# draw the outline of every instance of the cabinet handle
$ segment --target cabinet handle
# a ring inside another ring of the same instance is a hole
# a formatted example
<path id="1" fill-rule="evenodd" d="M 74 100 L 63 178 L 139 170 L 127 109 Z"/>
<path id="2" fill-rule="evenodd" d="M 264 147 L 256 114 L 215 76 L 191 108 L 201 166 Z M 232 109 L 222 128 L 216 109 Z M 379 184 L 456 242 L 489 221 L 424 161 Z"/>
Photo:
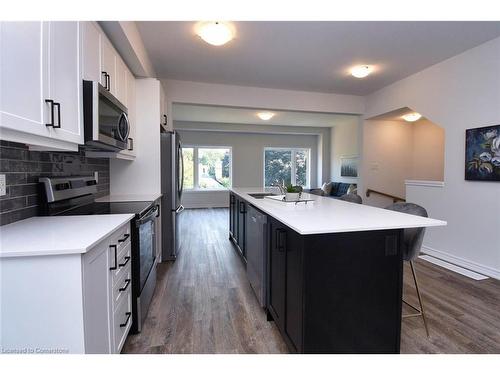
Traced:
<path id="1" fill-rule="evenodd" d="M 127 312 L 125 315 L 127 316 L 127 318 L 125 322 L 121 324 L 120 323 L 120 327 L 125 327 L 127 325 L 131 315 L 131 312 Z"/>
<path id="2" fill-rule="evenodd" d="M 131 281 L 131 279 L 125 279 L 125 283 L 123 287 L 119 288 L 119 290 L 120 292 L 125 291 L 128 287 Z"/>
<path id="3" fill-rule="evenodd" d="M 57 107 L 57 116 L 58 118 L 57 127 L 54 123 L 53 128 L 61 128 L 61 118 L 60 103 L 56 102 L 54 102 L 53 107 Z"/>
<path id="4" fill-rule="evenodd" d="M 158 205 L 160 204 L 156 205 L 157 211 L 157 213 L 155 217 L 158 218 L 160 215 L 160 205 Z"/>
<path id="5" fill-rule="evenodd" d="M 280 252 L 284 252 L 286 247 L 286 231 L 282 229 L 278 229 L 276 230 L 277 236 L 277 250 Z"/>
<path id="6" fill-rule="evenodd" d="M 130 141 L 129 144 L 130 146 L 128 148 L 129 151 L 132 151 L 134 148 L 134 142 L 133 138 L 130 138 L 129 136 L 128 140 Z"/>
<path id="7" fill-rule="evenodd" d="M 118 240 L 119 243 L 125 242 L 130 236 L 130 234 L 126 233 L 123 238 Z"/>
<path id="8" fill-rule="evenodd" d="M 50 126 L 54 127 L 54 101 L 50 99 L 45 99 L 45 102 L 49 104 L 50 106 L 51 113 L 50 118 L 50 122 L 44 125 L 48 126 L 46 127 Z"/>
<path id="9" fill-rule="evenodd" d="M 109 245 L 109 247 L 114 249 L 114 266 L 109 268 L 111 269 L 109 270 L 116 270 L 117 268 L 117 245 Z"/>
<path id="10" fill-rule="evenodd" d="M 105 71 L 103 71 L 101 72 L 105 79 L 104 84 L 105 89 L 109 91 L 108 86 L 107 72 Z"/>
<path id="11" fill-rule="evenodd" d="M 245 208 L 245 204 L 244 202 L 240 202 L 240 213 L 245 214 L 246 212 Z"/>
<path id="12" fill-rule="evenodd" d="M 125 266 L 130 260 L 131 257 L 130 256 L 126 256 L 124 257 L 125 261 L 124 263 L 120 264 L 119 265 L 120 268 Z"/>
<path id="13" fill-rule="evenodd" d="M 107 83 L 107 90 L 110 91 L 110 75 L 106 73 Z"/>

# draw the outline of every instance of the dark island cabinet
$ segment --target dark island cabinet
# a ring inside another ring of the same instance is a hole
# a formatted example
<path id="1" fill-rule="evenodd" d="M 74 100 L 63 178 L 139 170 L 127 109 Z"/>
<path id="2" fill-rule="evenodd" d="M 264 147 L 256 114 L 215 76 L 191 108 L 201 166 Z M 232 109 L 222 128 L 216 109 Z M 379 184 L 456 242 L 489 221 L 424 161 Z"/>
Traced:
<path id="1" fill-rule="evenodd" d="M 310 235 L 301 235 L 271 217 L 270 222 L 270 244 L 268 256 L 268 310 L 291 351 L 297 353 L 399 353 L 401 314 L 402 257 L 400 248 L 402 230 L 391 230 Z"/>
<path id="2" fill-rule="evenodd" d="M 246 219 L 247 205 L 246 201 L 242 199 L 233 193 L 230 193 L 229 210 L 229 238 L 233 241 L 241 257 L 245 260 L 246 258 Z"/>
<path id="3" fill-rule="evenodd" d="M 237 219 L 236 212 L 236 197 L 234 194 L 230 193 L 229 200 L 229 231 L 230 239 L 235 239 L 235 231 Z"/>
<path id="4" fill-rule="evenodd" d="M 245 200 L 239 199 L 238 202 L 238 232 L 237 243 L 241 254 L 244 260 L 246 258 L 246 224 L 247 204 Z"/>
<path id="5" fill-rule="evenodd" d="M 268 309 L 272 315 L 279 329 L 293 352 L 302 352 L 302 299 L 303 295 L 302 288 L 302 240 L 301 236 L 274 219 L 270 219 L 270 248 L 268 258 L 269 285 L 268 300 Z"/>
<path id="6" fill-rule="evenodd" d="M 266 289 L 268 318 L 274 320 L 291 353 L 399 353 L 400 345 L 403 265 L 401 246 L 403 235 L 403 229 L 381 230 L 302 235 L 281 222 L 268 215 L 267 225 L 268 245 L 266 250 L 267 254 Z M 230 237 L 242 258 L 246 262 L 246 214 L 248 203 L 236 194 L 230 193 Z"/>

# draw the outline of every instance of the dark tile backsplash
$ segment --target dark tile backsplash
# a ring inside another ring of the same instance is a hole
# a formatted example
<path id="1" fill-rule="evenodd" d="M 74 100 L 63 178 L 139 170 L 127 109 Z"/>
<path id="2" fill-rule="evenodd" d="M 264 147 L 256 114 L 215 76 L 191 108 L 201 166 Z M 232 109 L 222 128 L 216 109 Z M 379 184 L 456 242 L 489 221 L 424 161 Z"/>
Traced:
<path id="1" fill-rule="evenodd" d="M 93 175 L 94 171 L 99 171 L 98 186 L 98 196 L 109 195 L 109 159 L 89 158 L 85 157 L 83 149 L 78 152 L 49 152 L 31 151 L 23 144 L 0 141 L 0 174 L 6 175 L 7 194 L 0 197 L 0 226 L 38 215 L 38 177 L 45 177 L 79 175 Z"/>

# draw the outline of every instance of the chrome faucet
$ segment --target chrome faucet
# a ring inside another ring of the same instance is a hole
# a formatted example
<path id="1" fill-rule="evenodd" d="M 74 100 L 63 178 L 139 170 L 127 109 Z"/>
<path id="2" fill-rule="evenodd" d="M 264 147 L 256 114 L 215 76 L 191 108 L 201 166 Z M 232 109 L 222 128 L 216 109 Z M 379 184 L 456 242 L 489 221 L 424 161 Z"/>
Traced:
<path id="1" fill-rule="evenodd" d="M 278 183 L 277 183 L 274 185 L 271 186 L 277 187 L 280 192 L 281 195 L 286 195 L 287 190 L 284 185 L 284 180 L 281 185 Z"/>

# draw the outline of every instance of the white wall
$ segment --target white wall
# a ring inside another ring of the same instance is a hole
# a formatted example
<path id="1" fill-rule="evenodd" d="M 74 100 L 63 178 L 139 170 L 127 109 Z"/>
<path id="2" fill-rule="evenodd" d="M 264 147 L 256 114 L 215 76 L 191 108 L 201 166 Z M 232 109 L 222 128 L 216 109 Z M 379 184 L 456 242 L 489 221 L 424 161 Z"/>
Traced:
<path id="1" fill-rule="evenodd" d="M 160 109 L 160 82 L 155 79 L 136 79 L 136 137 L 134 141 L 136 145 L 136 159 L 131 161 L 111 159 L 110 166 L 110 195 L 125 194 L 156 194 L 161 192 L 160 155 L 160 131 L 159 127 Z"/>
<path id="2" fill-rule="evenodd" d="M 375 194 L 365 197 L 364 191 L 368 188 L 399 197 L 406 198 L 405 180 L 420 180 L 443 181 L 444 155 L 444 130 L 427 120 L 410 123 L 404 121 L 368 120 L 364 124 L 364 160 L 361 167 L 364 185 L 360 193 L 364 196 L 364 203 L 383 208 L 392 203 L 392 199 Z"/>
<path id="3" fill-rule="evenodd" d="M 364 196 L 367 188 L 403 198 L 405 197 L 405 188 L 404 181 L 410 177 L 412 160 L 412 130 L 411 125 L 401 121 L 369 120 L 364 122 L 363 143 L 363 148 L 364 152 L 361 170 L 361 179 L 363 182 L 363 188 L 359 190 L 365 203 L 373 206 L 384 207 L 393 202 L 392 199 L 373 194 L 368 197 Z"/>
<path id="4" fill-rule="evenodd" d="M 331 127 L 331 156 L 330 160 L 331 170 L 331 181 L 353 183 L 357 183 L 358 178 L 346 177 L 341 177 L 340 173 L 341 165 L 341 156 L 359 156 L 359 118 L 353 118 L 351 122 L 348 122 Z M 358 168 L 358 177 L 360 172 Z"/>
<path id="5" fill-rule="evenodd" d="M 227 146 L 232 147 L 232 186 L 237 187 L 251 187 L 262 188 L 264 183 L 264 147 L 288 147 L 311 148 L 311 154 L 310 169 L 311 173 L 310 178 L 311 183 L 315 185 L 317 168 L 317 135 L 268 134 L 232 132 L 182 130 L 181 126 L 176 122 L 176 128 L 179 132 L 184 145 Z M 187 208 L 202 207 L 228 207 L 228 192 L 185 191 L 182 204 Z"/>
<path id="6" fill-rule="evenodd" d="M 443 181 L 444 177 L 444 150 L 445 134 L 444 129 L 425 119 L 417 121 L 411 125 L 412 129 L 412 174 L 411 179 L 422 180 Z"/>
<path id="7" fill-rule="evenodd" d="M 493 182 L 464 181 L 465 129 L 500 124 L 500 38 L 497 38 L 386 87 L 366 97 L 366 118 L 386 113 L 400 108 L 407 107 L 414 109 L 431 121 L 445 129 L 445 156 L 444 187 L 433 189 L 415 186 L 407 191 L 407 199 L 425 206 L 431 216 L 448 221 L 448 226 L 428 229 L 424 242 L 424 250 L 444 259 L 452 259 L 457 263 L 495 277 L 500 278 L 500 245 L 497 239 L 500 231 L 500 184 Z M 363 152 L 369 151 L 365 147 Z"/>

